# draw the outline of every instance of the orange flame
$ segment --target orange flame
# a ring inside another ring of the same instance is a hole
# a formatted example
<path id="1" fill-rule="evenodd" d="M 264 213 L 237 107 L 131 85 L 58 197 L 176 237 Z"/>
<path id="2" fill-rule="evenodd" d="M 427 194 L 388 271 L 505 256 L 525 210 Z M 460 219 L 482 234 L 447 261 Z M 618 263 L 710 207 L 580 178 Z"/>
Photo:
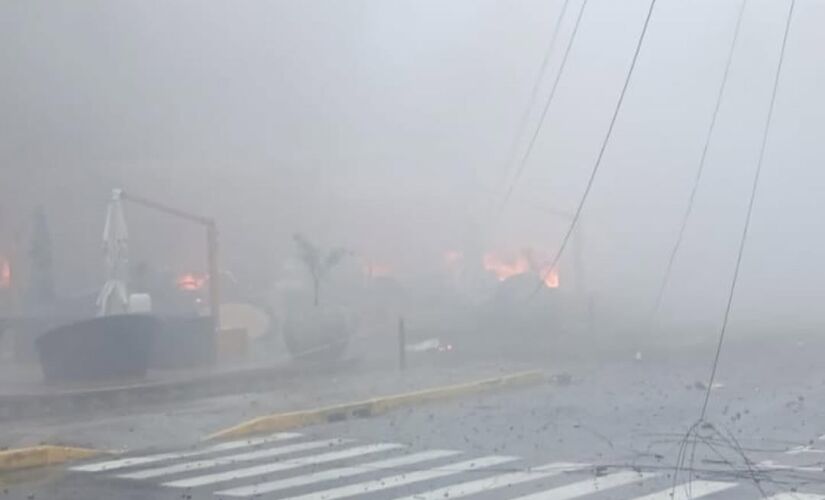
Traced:
<path id="1" fill-rule="evenodd" d="M 534 272 L 543 278 L 544 284 L 549 288 L 559 288 L 559 276 L 557 270 L 551 269 L 549 265 L 538 266 L 531 262 L 526 251 L 513 258 L 506 258 L 494 252 L 487 252 L 483 257 L 483 266 L 485 270 L 494 274 L 500 282 L 514 276 L 524 274 L 530 272 Z"/>
<path id="2" fill-rule="evenodd" d="M 11 266 L 9 260 L 1 256 L 0 257 L 0 289 L 7 289 L 11 287 L 12 274 L 11 270 Z"/>
<path id="3" fill-rule="evenodd" d="M 464 258 L 463 253 L 457 250 L 446 250 L 443 255 L 444 262 L 450 267 L 454 266 Z"/>
<path id="4" fill-rule="evenodd" d="M 557 270 L 548 269 L 543 271 L 542 272 L 543 280 L 546 287 L 551 288 L 558 288 L 560 283 L 559 276 Z"/>
<path id="5" fill-rule="evenodd" d="M 382 263 L 370 262 L 366 262 L 364 265 L 364 274 L 370 278 L 381 277 L 389 277 L 392 273 L 392 267 L 387 264 Z"/>
<path id="6" fill-rule="evenodd" d="M 483 263 L 484 269 L 495 274 L 499 281 L 503 281 L 513 276 L 523 274 L 530 270 L 530 265 L 526 257 L 520 255 L 515 260 L 505 259 L 497 254 L 488 251 L 483 257 Z"/>
<path id="7" fill-rule="evenodd" d="M 194 291 L 201 290 L 204 286 L 208 278 L 206 275 L 197 275 L 193 273 L 188 273 L 180 276 L 176 281 L 178 288 L 185 291 Z"/>

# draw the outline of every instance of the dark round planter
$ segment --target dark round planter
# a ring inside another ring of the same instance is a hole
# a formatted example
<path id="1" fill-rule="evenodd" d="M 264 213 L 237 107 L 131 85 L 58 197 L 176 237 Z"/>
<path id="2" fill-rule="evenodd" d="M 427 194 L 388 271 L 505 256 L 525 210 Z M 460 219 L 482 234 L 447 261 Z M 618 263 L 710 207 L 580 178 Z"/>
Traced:
<path id="1" fill-rule="evenodd" d="M 64 381 L 112 380 L 144 377 L 147 372 L 152 343 L 159 326 L 158 320 L 152 316 L 142 315 L 116 315 L 85 320 L 58 327 L 38 337 L 35 342 L 44 376 L 49 382 Z"/>

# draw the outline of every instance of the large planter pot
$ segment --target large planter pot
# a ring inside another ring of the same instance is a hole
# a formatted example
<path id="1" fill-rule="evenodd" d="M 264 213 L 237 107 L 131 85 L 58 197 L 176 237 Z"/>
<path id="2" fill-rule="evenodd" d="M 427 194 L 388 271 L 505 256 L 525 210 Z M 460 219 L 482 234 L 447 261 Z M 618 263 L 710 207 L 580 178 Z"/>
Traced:
<path id="1" fill-rule="evenodd" d="M 340 309 L 327 309 L 320 307 L 310 307 L 303 309 L 289 311 L 285 320 L 283 333 L 287 348 L 293 358 L 298 361 L 321 362 L 333 361 L 341 358 L 346 350 L 351 332 L 351 323 L 346 313 Z"/>
<path id="2" fill-rule="evenodd" d="M 44 334 L 64 325 L 72 324 L 83 319 L 76 317 L 64 317 L 45 315 L 40 316 L 25 316 L 16 318 L 10 322 L 8 326 L 11 339 L 14 360 L 19 363 L 35 363 L 38 359 L 38 354 L 36 344 L 36 340 Z"/>
<path id="3" fill-rule="evenodd" d="M 158 319 L 145 315 L 118 315 L 84 320 L 59 327 L 39 336 L 35 342 L 44 376 L 49 382 L 62 381 L 110 380 L 145 377 L 147 370 L 151 346 L 159 326 Z"/>
<path id="4" fill-rule="evenodd" d="M 199 367 L 213 365 L 216 361 L 216 340 L 213 321 L 211 317 L 166 317 L 162 319 L 160 328 L 153 345 L 150 364 L 153 368 L 164 368 L 169 369 Z"/>

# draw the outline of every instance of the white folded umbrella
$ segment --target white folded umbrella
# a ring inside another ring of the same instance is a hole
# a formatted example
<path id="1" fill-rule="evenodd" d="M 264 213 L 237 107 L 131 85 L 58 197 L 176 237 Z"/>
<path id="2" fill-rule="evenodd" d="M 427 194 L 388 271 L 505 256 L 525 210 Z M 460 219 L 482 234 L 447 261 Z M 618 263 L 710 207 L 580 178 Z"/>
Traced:
<path id="1" fill-rule="evenodd" d="M 128 232 L 123 211 L 120 189 L 113 189 L 112 197 L 108 204 L 102 240 L 104 253 L 106 276 L 106 281 L 97 299 L 98 315 L 103 316 L 128 312 L 128 294 L 127 290 L 128 272 Z"/>

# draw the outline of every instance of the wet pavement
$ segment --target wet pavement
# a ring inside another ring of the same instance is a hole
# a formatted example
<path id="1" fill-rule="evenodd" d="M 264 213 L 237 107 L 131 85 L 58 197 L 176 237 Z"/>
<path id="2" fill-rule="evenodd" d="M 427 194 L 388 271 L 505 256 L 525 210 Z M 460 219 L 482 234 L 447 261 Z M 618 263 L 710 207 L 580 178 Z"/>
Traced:
<path id="1" fill-rule="evenodd" d="M 823 342 L 815 338 L 784 338 L 771 341 L 733 342 L 724 350 L 706 421 L 686 440 L 685 434 L 699 417 L 712 351 L 708 345 L 670 355 L 663 353 L 583 364 L 557 372 L 547 365 L 548 382 L 539 386 L 401 410 L 379 417 L 310 427 L 288 433 L 219 444 L 191 443 L 135 450 L 121 457 L 54 469 L 48 479 L 8 486 L 6 498 L 242 498 L 246 497 L 319 499 L 324 498 L 546 498 L 555 500 L 575 498 L 669 500 L 673 498 L 825 498 L 825 485 L 821 484 L 825 459 L 825 400 L 825 370 L 820 362 Z"/>

